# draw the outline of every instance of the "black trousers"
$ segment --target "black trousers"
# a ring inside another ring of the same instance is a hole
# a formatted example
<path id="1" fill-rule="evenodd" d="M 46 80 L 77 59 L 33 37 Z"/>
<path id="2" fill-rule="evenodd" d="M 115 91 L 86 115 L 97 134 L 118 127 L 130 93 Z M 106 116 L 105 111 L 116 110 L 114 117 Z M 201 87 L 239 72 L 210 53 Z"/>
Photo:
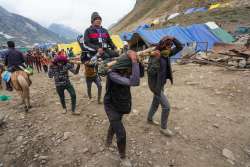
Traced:
<path id="1" fill-rule="evenodd" d="M 113 105 L 108 104 L 104 104 L 104 107 L 110 123 L 107 136 L 107 143 L 111 144 L 114 134 L 116 135 L 117 143 L 118 150 L 121 158 L 125 158 L 126 156 L 126 131 L 124 127 L 122 122 L 123 114 L 116 112 L 112 106 Z"/>

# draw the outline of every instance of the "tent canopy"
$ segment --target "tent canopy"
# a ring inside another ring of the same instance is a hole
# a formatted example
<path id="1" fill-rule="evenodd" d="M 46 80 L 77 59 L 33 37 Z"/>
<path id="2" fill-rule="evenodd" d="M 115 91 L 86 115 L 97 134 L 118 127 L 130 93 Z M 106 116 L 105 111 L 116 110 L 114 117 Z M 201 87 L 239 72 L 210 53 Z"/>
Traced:
<path id="1" fill-rule="evenodd" d="M 59 50 L 60 50 L 64 49 L 66 52 L 67 48 L 73 48 L 73 51 L 75 55 L 81 54 L 81 49 L 78 43 L 79 42 L 72 42 L 74 43 L 66 44 L 59 44 L 57 45 Z"/>
<path id="2" fill-rule="evenodd" d="M 156 44 L 165 36 L 169 35 L 170 36 L 174 36 L 184 44 L 196 42 L 203 43 L 203 42 L 208 44 L 208 49 L 211 49 L 216 42 L 220 42 L 220 39 L 219 39 L 214 35 L 209 30 L 204 24 L 194 24 L 194 25 L 187 27 L 174 26 L 167 28 L 155 30 L 138 30 L 137 32 L 145 42 L 147 45 L 151 45 Z M 205 46 L 201 46 L 196 49 L 202 50 L 204 50 L 203 51 L 207 49 Z"/>
<path id="3" fill-rule="evenodd" d="M 124 46 L 123 42 L 120 37 L 119 35 L 111 35 L 111 38 L 113 42 L 118 49 L 122 49 Z"/>
<path id="4" fill-rule="evenodd" d="M 227 43 L 231 43 L 235 41 L 235 38 L 230 34 L 221 28 L 214 22 L 209 22 L 207 23 L 206 24 L 206 25 L 215 36 L 217 36 L 217 38 L 219 38 L 222 42 Z"/>
<path id="5" fill-rule="evenodd" d="M 132 37 L 134 32 L 124 32 L 120 34 L 120 38 L 124 41 L 128 41 L 131 40 Z"/>

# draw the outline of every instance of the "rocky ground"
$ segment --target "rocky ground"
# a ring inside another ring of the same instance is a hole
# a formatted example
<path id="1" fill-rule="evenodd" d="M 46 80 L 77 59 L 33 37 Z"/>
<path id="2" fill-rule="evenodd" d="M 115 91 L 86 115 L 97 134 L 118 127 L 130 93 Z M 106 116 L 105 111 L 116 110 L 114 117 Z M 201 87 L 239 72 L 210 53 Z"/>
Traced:
<path id="1" fill-rule="evenodd" d="M 124 123 L 127 130 L 128 156 L 135 167 L 246 167 L 250 167 L 250 82 L 250 71 L 229 71 L 218 67 L 189 64 L 184 66 L 174 65 L 174 71 L 175 81 L 174 85 L 168 85 L 164 92 L 168 95 L 171 106 L 170 127 L 175 133 L 175 137 L 167 138 L 160 134 L 159 127 L 146 124 L 147 112 L 151 102 L 152 96 L 148 88 L 146 78 L 142 78 L 140 87 L 133 88 L 133 112 L 124 118 Z M 20 105 L 20 100 L 16 93 L 3 93 L 12 95 L 13 99 L 8 102 L 0 102 L 0 113 L 8 116 L 5 124 L 0 127 L 0 166 L 9 167 L 82 167 L 114 167 L 119 166 L 119 160 L 115 144 L 110 148 L 105 148 L 104 144 L 108 122 L 102 105 L 98 105 L 96 101 L 88 103 L 85 86 L 82 74 L 71 78 L 77 93 L 77 109 L 81 112 L 81 116 L 73 116 L 69 113 L 65 115 L 61 114 L 61 107 L 55 89 L 53 81 L 48 79 L 46 74 L 36 74 L 32 77 L 33 83 L 31 90 L 33 108 L 29 113 L 25 113 Z M 155 118 L 160 121 L 160 108 Z M 67 101 L 69 107 L 69 98 L 67 94 Z"/>

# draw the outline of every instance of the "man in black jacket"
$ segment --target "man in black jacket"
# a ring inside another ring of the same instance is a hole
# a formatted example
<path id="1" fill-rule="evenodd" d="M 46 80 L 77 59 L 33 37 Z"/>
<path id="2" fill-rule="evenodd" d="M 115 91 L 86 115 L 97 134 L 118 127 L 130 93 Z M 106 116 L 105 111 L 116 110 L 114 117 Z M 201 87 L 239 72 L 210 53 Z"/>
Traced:
<path id="1" fill-rule="evenodd" d="M 115 57 L 119 55 L 115 52 L 114 53 L 115 47 L 115 46 L 111 39 L 109 34 L 107 30 L 101 26 L 102 22 L 102 19 L 100 15 L 96 12 L 94 12 L 91 17 L 91 23 L 92 25 L 87 29 L 86 30 L 84 36 L 84 43 L 86 48 L 90 51 L 91 55 L 94 55 L 98 53 L 100 56 L 104 55 L 105 51 L 110 57 Z"/>
<path id="2" fill-rule="evenodd" d="M 162 39 L 161 40 L 158 45 L 155 52 L 153 53 L 154 55 L 149 58 L 148 75 L 148 81 L 149 87 L 152 92 L 154 95 L 153 99 L 148 115 L 148 122 L 152 124 L 158 124 L 157 122 L 153 120 L 153 117 L 157 110 L 160 104 L 162 106 L 161 123 L 161 127 L 160 132 L 165 135 L 169 137 L 170 137 L 174 134 L 167 128 L 168 119 L 170 110 L 170 106 L 167 98 L 164 93 L 164 87 L 166 83 L 167 79 L 168 79 L 173 83 L 172 71 L 171 66 L 170 57 L 176 54 L 182 50 L 182 45 L 176 38 L 168 36 L 167 36 Z M 175 45 L 175 47 L 174 48 L 171 46 Z"/>
<path id="3" fill-rule="evenodd" d="M 19 70 L 19 66 L 25 67 L 24 62 L 25 64 L 25 60 L 23 55 L 22 52 L 19 51 L 15 49 L 15 43 L 12 41 L 8 41 L 7 43 L 8 47 L 8 51 L 6 52 L 5 59 L 5 66 L 7 66 L 7 70 L 10 72 L 15 72 L 13 71 Z M 12 88 L 10 82 L 7 82 L 6 84 L 7 90 L 12 91 Z"/>

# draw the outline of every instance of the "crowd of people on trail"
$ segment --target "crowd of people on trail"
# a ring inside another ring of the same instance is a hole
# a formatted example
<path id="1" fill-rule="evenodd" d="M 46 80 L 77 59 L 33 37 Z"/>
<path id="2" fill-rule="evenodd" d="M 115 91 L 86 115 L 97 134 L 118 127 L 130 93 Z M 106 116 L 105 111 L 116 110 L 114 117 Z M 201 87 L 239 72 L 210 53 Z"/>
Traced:
<path id="1" fill-rule="evenodd" d="M 82 49 L 81 62 L 77 62 L 73 63 L 69 61 L 68 56 L 70 52 L 70 49 L 66 51 L 62 50 L 56 53 L 50 51 L 42 52 L 38 50 L 29 51 L 25 59 L 19 51 L 15 50 L 11 42 L 8 43 L 9 49 L 8 53 L 5 59 L 5 63 L 8 67 L 8 69 L 24 64 L 26 59 L 26 64 L 32 67 L 36 66 L 38 72 L 41 72 L 43 67 L 44 72 L 48 72 L 49 78 L 54 78 L 55 85 L 62 107 L 62 113 L 65 114 L 68 112 L 65 101 L 65 96 L 64 91 L 67 90 L 71 98 L 71 113 L 74 115 L 78 115 L 82 114 L 76 109 L 76 92 L 69 78 L 69 71 L 76 75 L 79 73 L 81 63 L 84 63 L 87 89 L 89 101 L 93 101 L 91 91 L 92 83 L 95 83 L 98 89 L 98 104 L 104 103 L 104 110 L 109 121 L 109 126 L 107 130 L 106 145 L 108 148 L 112 143 L 115 134 L 119 154 L 121 159 L 121 166 L 131 166 L 131 163 L 126 155 L 126 131 L 122 120 L 125 114 L 129 114 L 131 112 L 132 102 L 132 97 L 130 89 L 133 86 L 139 86 L 140 82 L 141 72 L 136 51 L 128 50 L 125 52 L 131 63 L 131 67 L 124 69 L 108 69 L 106 77 L 106 90 L 102 102 L 102 87 L 101 78 L 98 74 L 97 64 L 93 59 L 111 60 L 114 58 L 119 56 L 107 30 L 101 26 L 102 22 L 101 16 L 96 12 L 94 12 L 91 17 L 91 26 L 85 30 L 84 36 L 79 37 L 78 41 Z M 153 94 L 152 104 L 149 109 L 147 120 L 148 124 L 159 125 L 153 118 L 160 104 L 162 108 L 160 131 L 163 135 L 170 137 L 173 136 L 173 132 L 169 129 L 168 124 L 170 109 L 170 104 L 164 92 L 164 86 L 166 85 L 168 78 L 173 84 L 173 80 L 170 57 L 174 55 L 182 50 L 182 44 L 174 37 L 167 36 L 161 39 L 155 50 L 149 54 L 151 54 L 149 59 L 147 71 L 148 75 L 148 82 L 149 88 Z M 77 64 L 76 68 L 74 64 Z"/>

